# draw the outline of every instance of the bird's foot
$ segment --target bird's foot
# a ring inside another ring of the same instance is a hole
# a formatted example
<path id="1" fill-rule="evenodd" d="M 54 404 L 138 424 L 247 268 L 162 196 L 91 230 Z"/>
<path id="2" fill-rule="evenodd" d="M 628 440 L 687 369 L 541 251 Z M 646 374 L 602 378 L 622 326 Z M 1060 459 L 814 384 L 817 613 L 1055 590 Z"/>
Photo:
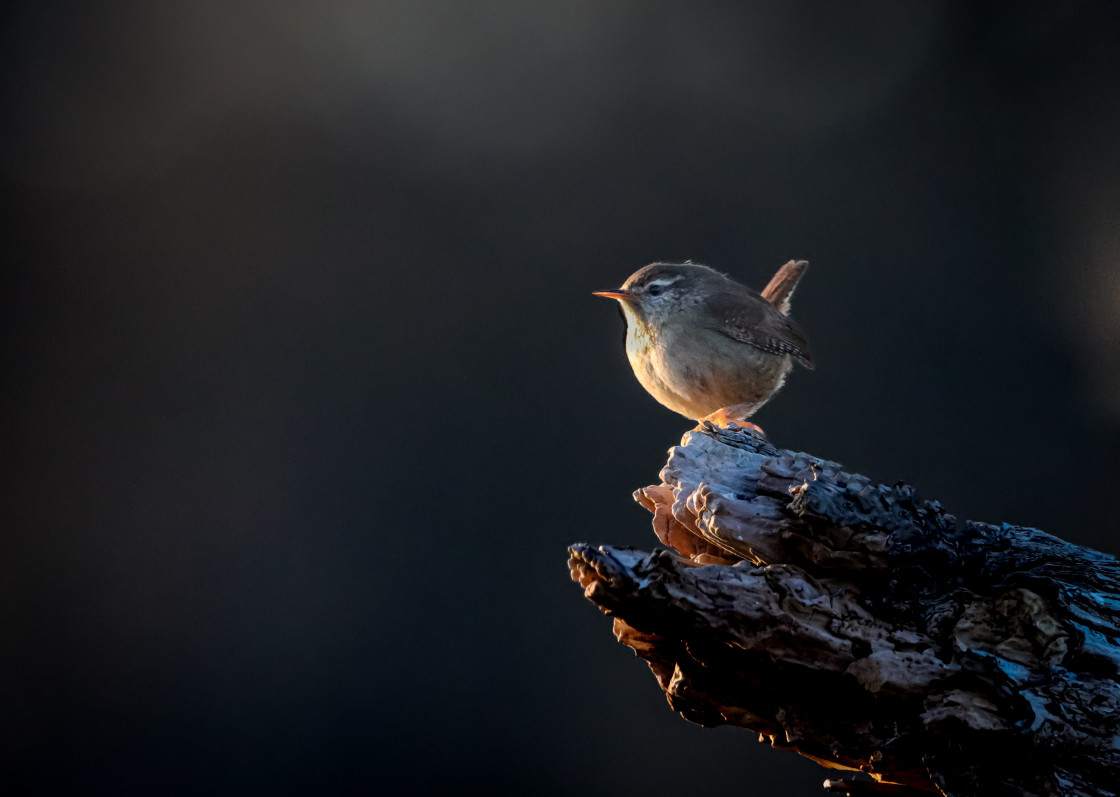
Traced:
<path id="1" fill-rule="evenodd" d="M 700 419 L 699 425 L 701 428 L 706 421 L 718 426 L 729 427 L 733 425 L 743 429 L 747 429 L 753 431 L 761 436 L 765 436 L 763 430 L 757 425 L 742 419 L 734 417 L 728 413 L 727 408 L 722 408 Z"/>

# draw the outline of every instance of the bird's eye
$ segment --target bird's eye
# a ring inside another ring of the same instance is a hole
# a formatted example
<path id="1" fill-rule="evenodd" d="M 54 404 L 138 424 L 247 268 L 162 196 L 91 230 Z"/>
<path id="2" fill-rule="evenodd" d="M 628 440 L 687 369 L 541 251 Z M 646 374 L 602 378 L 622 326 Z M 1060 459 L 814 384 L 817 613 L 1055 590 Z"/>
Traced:
<path id="1" fill-rule="evenodd" d="M 664 286 L 660 284 L 655 284 L 650 285 L 647 289 L 647 293 L 651 296 L 657 296 L 661 294 L 664 290 Z"/>

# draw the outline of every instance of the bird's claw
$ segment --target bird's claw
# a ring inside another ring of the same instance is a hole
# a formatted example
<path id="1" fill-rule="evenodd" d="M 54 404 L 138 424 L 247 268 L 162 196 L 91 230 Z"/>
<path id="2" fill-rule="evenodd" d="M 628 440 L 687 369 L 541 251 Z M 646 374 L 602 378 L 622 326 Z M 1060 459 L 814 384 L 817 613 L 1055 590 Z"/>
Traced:
<path id="1" fill-rule="evenodd" d="M 752 431 L 763 437 L 766 436 L 761 427 L 748 421 L 730 416 L 725 409 L 720 409 L 700 419 L 700 427 L 703 427 L 704 423 L 708 422 L 717 427 L 722 427 L 729 428 L 736 427 L 742 429 Z"/>

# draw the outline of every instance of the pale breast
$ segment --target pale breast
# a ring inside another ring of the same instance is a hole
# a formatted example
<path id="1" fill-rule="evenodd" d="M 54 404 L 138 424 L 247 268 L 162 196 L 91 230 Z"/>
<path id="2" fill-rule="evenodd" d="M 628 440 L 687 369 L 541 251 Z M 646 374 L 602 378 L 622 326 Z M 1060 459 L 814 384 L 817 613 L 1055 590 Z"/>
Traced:
<path id="1" fill-rule="evenodd" d="M 643 331 L 642 327 L 631 325 L 628 330 L 626 342 L 627 355 L 635 375 L 642 386 L 660 403 L 672 410 L 688 417 L 696 418 L 702 415 L 695 415 L 696 405 L 689 397 L 681 395 L 678 391 L 682 384 L 666 366 L 666 353 L 662 341 L 655 341 Z"/>
<path id="2" fill-rule="evenodd" d="M 698 419 L 723 408 L 736 407 L 739 417 L 746 417 L 762 406 L 781 385 L 792 367 L 790 357 L 775 355 L 708 335 L 674 334 L 675 330 L 667 327 L 657 339 L 652 339 L 638 327 L 632 326 L 627 334 L 627 354 L 636 376 L 645 389 L 663 405 L 689 418 Z"/>

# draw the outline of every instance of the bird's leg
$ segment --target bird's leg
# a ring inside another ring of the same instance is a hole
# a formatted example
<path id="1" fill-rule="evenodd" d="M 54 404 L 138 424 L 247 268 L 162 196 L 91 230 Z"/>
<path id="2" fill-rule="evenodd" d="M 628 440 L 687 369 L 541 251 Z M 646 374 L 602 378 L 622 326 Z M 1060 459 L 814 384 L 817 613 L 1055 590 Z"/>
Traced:
<path id="1" fill-rule="evenodd" d="M 733 424 L 739 428 L 748 429 L 755 432 L 760 435 L 765 436 L 763 430 L 758 426 L 740 418 L 735 417 L 731 414 L 730 409 L 725 407 L 717 410 L 699 419 L 701 427 L 706 420 L 714 424 L 714 425 L 727 427 Z"/>

